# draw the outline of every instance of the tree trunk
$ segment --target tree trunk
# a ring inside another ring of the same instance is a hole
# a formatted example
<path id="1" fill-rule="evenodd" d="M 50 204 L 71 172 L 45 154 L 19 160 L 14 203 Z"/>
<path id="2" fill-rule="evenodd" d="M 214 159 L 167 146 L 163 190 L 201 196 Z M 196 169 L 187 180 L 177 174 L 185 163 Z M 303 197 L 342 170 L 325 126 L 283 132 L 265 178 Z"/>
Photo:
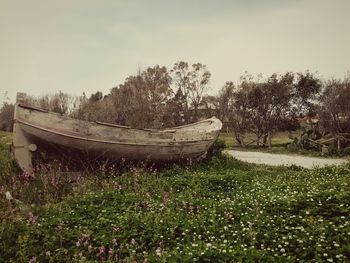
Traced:
<path id="1" fill-rule="evenodd" d="M 270 130 L 268 133 L 268 147 L 271 148 L 272 146 L 272 138 Z"/>
<path id="2" fill-rule="evenodd" d="M 256 142 L 258 147 L 259 145 L 260 147 L 260 136 L 258 135 L 260 135 L 258 131 L 256 135 L 257 137 Z"/>
<path id="3" fill-rule="evenodd" d="M 262 145 L 265 146 L 267 145 L 267 134 L 263 135 L 263 136 L 262 140 L 263 138 Z"/>
<path id="4" fill-rule="evenodd" d="M 234 131 L 235 139 L 238 143 L 240 147 L 241 145 L 242 147 L 242 142 L 239 134 L 235 132 Z"/>

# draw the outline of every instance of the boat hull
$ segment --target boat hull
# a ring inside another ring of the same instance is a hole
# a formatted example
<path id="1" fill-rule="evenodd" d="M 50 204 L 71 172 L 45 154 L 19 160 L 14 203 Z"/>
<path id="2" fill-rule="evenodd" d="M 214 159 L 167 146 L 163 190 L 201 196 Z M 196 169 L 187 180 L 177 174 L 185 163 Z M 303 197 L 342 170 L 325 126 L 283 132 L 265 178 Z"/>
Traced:
<path id="1" fill-rule="evenodd" d="M 92 156 L 99 159 L 140 161 L 147 160 L 154 162 L 172 161 L 197 158 L 205 155 L 207 151 L 216 139 L 222 126 L 220 120 L 213 118 L 196 123 L 164 130 L 137 129 L 133 129 L 129 127 L 110 124 L 89 122 L 66 117 L 55 113 L 51 113 L 44 110 L 22 105 L 18 99 L 15 108 L 13 145 L 14 147 L 15 158 L 19 165 L 24 171 L 32 172 L 32 153 L 35 151 L 41 151 L 53 153 L 70 158 L 70 154 L 77 155 L 74 157 Z"/>
<path id="2" fill-rule="evenodd" d="M 189 158 L 196 158 L 202 155 L 212 145 L 213 141 L 209 140 L 202 141 L 180 142 L 173 142 L 170 144 L 134 144 L 117 142 L 90 140 L 78 137 L 72 137 L 28 125 L 29 124 L 20 123 L 19 125 L 27 139 L 39 148 L 50 148 L 55 149 L 55 145 L 60 147 L 56 149 L 68 148 L 72 150 L 77 150 L 90 155 L 92 154 L 107 158 L 116 159 L 124 158 L 130 160 L 144 160 L 165 161 Z"/>

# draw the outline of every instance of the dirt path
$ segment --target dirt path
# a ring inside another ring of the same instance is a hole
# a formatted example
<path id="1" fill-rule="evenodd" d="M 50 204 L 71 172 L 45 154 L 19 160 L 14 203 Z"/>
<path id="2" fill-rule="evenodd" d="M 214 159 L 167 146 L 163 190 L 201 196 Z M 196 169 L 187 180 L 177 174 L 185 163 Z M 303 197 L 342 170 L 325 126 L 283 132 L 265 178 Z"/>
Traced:
<path id="1" fill-rule="evenodd" d="M 300 166 L 307 168 L 322 167 L 328 165 L 341 164 L 347 162 L 347 160 L 338 158 L 338 159 L 321 158 L 315 157 L 310 157 L 297 155 L 275 154 L 259 152 L 240 151 L 232 150 L 227 150 L 226 152 L 231 155 L 235 158 L 244 161 L 252 163 L 278 166 L 279 165 L 292 165 L 292 164 Z"/>

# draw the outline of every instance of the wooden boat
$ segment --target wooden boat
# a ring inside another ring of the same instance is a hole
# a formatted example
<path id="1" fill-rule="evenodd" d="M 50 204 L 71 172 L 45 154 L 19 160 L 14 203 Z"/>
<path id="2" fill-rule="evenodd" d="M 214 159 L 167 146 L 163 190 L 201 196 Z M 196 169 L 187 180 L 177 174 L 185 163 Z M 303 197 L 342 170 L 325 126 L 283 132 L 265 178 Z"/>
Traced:
<path id="1" fill-rule="evenodd" d="M 90 122 L 71 118 L 39 108 L 29 106 L 24 103 L 26 95 L 23 93 L 18 93 L 15 108 L 13 146 L 15 158 L 21 169 L 30 173 L 33 171 L 32 162 L 32 154 L 36 151 L 56 151 L 62 154 L 88 154 L 100 158 L 116 160 L 124 158 L 127 160 L 149 160 L 155 162 L 168 161 L 172 161 L 191 158 L 198 158 L 205 155 L 207 151 L 217 138 L 222 127 L 221 121 L 215 117 L 195 123 L 163 130 L 141 129 L 134 129 L 129 127 L 100 122 Z"/>

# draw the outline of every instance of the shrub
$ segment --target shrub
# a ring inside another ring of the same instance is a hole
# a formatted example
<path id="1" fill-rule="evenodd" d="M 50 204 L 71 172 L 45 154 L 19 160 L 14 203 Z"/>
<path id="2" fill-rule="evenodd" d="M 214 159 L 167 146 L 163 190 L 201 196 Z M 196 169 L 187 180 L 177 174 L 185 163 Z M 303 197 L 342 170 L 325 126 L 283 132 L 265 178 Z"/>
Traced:
<path id="1" fill-rule="evenodd" d="M 345 147 L 342 152 L 343 155 L 350 155 L 350 146 L 346 147 Z"/>
<path id="2" fill-rule="evenodd" d="M 207 155 L 208 160 L 214 156 L 220 156 L 222 152 L 226 147 L 225 141 L 223 139 L 219 139 L 219 137 L 208 150 Z"/>
<path id="3" fill-rule="evenodd" d="M 10 175 L 13 173 L 18 171 L 18 168 L 10 151 L 11 151 L 11 137 L 10 133 L 0 132 L 0 184 L 3 184 L 5 179 Z"/>

